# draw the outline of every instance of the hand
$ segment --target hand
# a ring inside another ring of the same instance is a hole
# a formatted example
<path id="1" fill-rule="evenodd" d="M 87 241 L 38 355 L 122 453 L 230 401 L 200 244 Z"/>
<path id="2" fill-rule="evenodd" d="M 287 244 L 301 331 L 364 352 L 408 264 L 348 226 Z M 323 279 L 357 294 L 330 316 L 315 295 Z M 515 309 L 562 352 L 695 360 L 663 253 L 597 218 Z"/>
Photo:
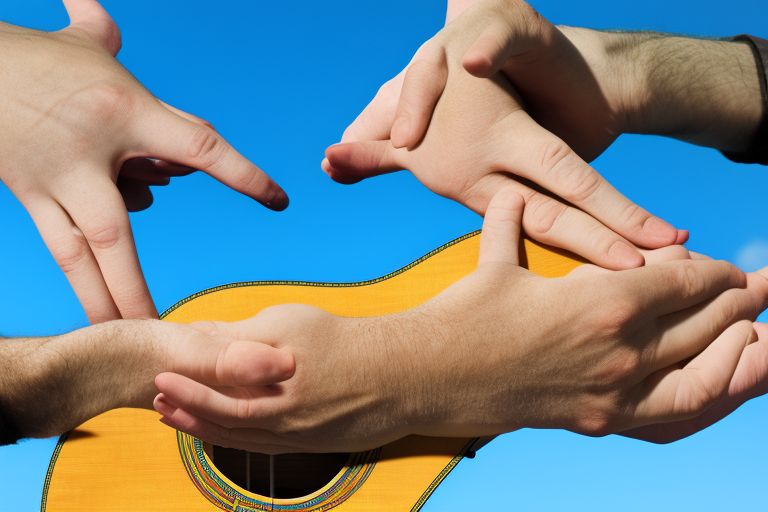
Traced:
<path id="1" fill-rule="evenodd" d="M 608 32 L 553 25 L 522 0 L 449 1 L 449 22 L 446 28 L 420 48 L 408 68 L 384 88 L 346 132 L 343 141 L 391 139 L 396 147 L 414 147 L 426 132 L 433 110 L 446 85 L 449 61 L 478 77 L 491 77 L 501 71 L 523 98 L 528 112 L 537 123 L 561 139 L 587 162 L 596 158 L 622 133 L 660 134 L 727 151 L 740 151 L 749 146 L 763 115 L 758 69 L 749 47 L 744 43 L 691 38 L 650 33 Z"/>
<path id="2" fill-rule="evenodd" d="M 263 342 L 295 355 L 296 371 L 290 380 L 271 386 L 210 386 L 181 371 L 161 373 L 155 381 L 159 393 L 153 403 L 165 424 L 220 446 L 237 448 L 262 453 L 360 451 L 385 444 L 407 435 L 413 379 L 409 376 L 408 368 L 416 368 L 407 358 L 414 348 L 406 345 L 410 341 L 387 320 L 360 318 L 340 318 L 313 307 L 298 305 L 270 307 L 251 319 L 234 323 L 212 322 L 198 326 L 214 337 Z"/>
<path id="3" fill-rule="evenodd" d="M 364 450 L 409 434 L 437 436 L 489 436 L 523 427 L 564 428 L 596 436 L 648 425 L 689 420 L 706 413 L 708 407 L 720 400 L 744 364 L 755 365 L 754 380 L 746 386 L 752 394 L 765 386 L 768 362 L 747 354 L 755 339 L 751 321 L 768 301 L 768 282 L 760 273 L 747 276 L 728 263 L 705 260 L 654 262 L 679 256 L 684 249 L 675 247 L 647 253 L 652 266 L 621 272 L 598 271 L 587 267 L 562 279 L 541 279 L 518 266 L 519 228 L 524 201 L 509 187 L 494 197 L 486 216 L 478 270 L 428 303 L 409 312 L 378 318 L 339 318 L 306 306 L 278 306 L 241 323 L 210 323 L 210 332 L 238 339 L 260 340 L 295 354 L 295 376 L 273 387 L 209 387 L 177 372 L 158 375 L 155 405 L 166 424 L 216 444 L 266 453 Z"/>
<path id="4" fill-rule="evenodd" d="M 692 435 L 721 420 L 747 401 L 768 393 L 768 325 L 756 322 L 752 325 L 754 332 L 750 337 L 751 341 L 743 351 L 726 390 L 718 394 L 714 391 L 710 399 L 711 403 L 704 413 L 687 420 L 650 425 L 621 432 L 621 435 L 656 443 L 669 443 Z M 680 245 L 659 250 L 645 252 L 647 263 L 651 265 L 678 260 L 699 259 L 710 259 L 700 254 L 690 253 Z M 578 268 L 572 275 L 586 276 L 609 272 L 604 269 L 591 265 L 585 265 Z M 747 279 L 756 283 L 756 288 L 762 288 L 767 273 L 765 269 L 758 273 L 752 274 Z"/>
<path id="5" fill-rule="evenodd" d="M 415 147 L 425 134 L 435 106 L 444 91 L 450 72 L 463 67 L 475 76 L 488 78 L 502 71 L 525 100 L 525 109 L 537 123 L 558 137 L 584 159 L 590 162 L 604 151 L 622 132 L 634 97 L 622 87 L 632 83 L 631 69 L 615 56 L 618 36 L 588 30 L 554 26 L 522 0 L 480 0 L 467 2 L 449 2 L 449 14 L 447 26 L 419 49 L 406 69 L 382 87 L 372 102 L 345 132 L 342 142 L 391 139 L 395 147 Z"/>
<path id="6" fill-rule="evenodd" d="M 244 342 L 220 336 L 210 336 L 203 330 L 190 326 L 150 320 L 118 320 L 97 325 L 52 338 L 3 340 L 0 344 L 0 396 L 3 416 L 12 420 L 22 437 L 47 437 L 71 430 L 90 418 L 114 408 L 125 407 L 151 408 L 155 393 L 154 378 L 159 373 L 169 371 L 181 372 L 209 385 L 224 386 L 250 386 L 269 385 L 291 377 L 294 371 L 294 359 L 291 354 L 260 343 Z"/>
<path id="7" fill-rule="evenodd" d="M 446 88 L 435 111 L 424 139 L 413 149 L 397 148 L 388 141 L 370 141 L 341 144 L 327 149 L 326 169 L 336 181 L 352 182 L 371 176 L 404 168 L 409 170 L 431 190 L 462 203 L 481 214 L 485 212 L 490 199 L 503 187 L 512 186 L 527 202 L 522 226 L 532 239 L 574 252 L 606 268 L 621 269 L 643 265 L 643 257 L 633 244 L 649 247 L 660 247 L 686 241 L 687 233 L 678 231 L 626 199 L 558 139 L 535 123 L 523 109 L 519 97 L 503 78 L 479 79 L 460 69 L 452 69 Z M 531 181 L 548 190 L 559 198 L 542 193 Z"/>
<path id="8" fill-rule="evenodd" d="M 113 58 L 120 46 L 119 30 L 95 0 L 64 0 L 72 21 L 70 27 L 55 33 L 44 33 L 0 23 L 0 59 L 6 72 L 0 78 L 0 155 L 0 177 L 29 211 L 52 254 L 68 278 L 92 323 L 119 318 L 156 317 L 156 312 L 139 265 L 126 209 L 148 208 L 152 201 L 149 185 L 166 185 L 171 177 L 201 169 L 227 185 L 277 210 L 287 207 L 287 195 L 257 167 L 241 156 L 205 122 L 157 100 Z"/>

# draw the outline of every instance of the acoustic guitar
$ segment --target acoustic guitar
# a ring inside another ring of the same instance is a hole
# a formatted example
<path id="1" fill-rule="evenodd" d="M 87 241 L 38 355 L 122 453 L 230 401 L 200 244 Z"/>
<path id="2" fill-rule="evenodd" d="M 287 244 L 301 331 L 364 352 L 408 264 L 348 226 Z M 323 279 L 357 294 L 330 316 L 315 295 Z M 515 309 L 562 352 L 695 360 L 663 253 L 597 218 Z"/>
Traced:
<path id="1" fill-rule="evenodd" d="M 369 452 L 346 454 L 269 456 L 219 448 L 161 425 L 154 411 L 121 409 L 102 414 L 61 438 L 51 459 L 45 482 L 41 512 L 144 512 L 287 511 L 382 512 L 418 511 L 449 472 L 482 443 L 476 439 L 431 438 L 411 436 Z M 475 269 L 479 251 L 479 234 L 472 233 L 449 243 L 404 268 L 378 279 L 359 283 L 257 282 L 236 283 L 206 290 L 178 302 L 163 315 L 167 322 L 192 322 L 202 320 L 238 321 L 252 316 L 268 306 L 285 303 L 303 303 L 316 306 L 338 315 L 351 316 L 383 315 L 405 310 L 423 303 Z M 525 240 L 523 260 L 531 271 L 550 277 L 562 276 L 580 264 L 577 260 Z"/>

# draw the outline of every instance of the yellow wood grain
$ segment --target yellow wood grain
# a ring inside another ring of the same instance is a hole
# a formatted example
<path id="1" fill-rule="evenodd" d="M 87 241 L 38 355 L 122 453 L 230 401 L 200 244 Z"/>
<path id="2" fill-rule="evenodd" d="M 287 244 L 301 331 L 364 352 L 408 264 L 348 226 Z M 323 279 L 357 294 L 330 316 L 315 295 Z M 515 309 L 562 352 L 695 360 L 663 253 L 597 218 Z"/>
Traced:
<path id="1" fill-rule="evenodd" d="M 131 511 L 198 512 L 219 510 L 198 492 L 184 470 L 177 445 L 175 432 L 159 423 L 157 414 L 149 411 L 122 409 L 106 413 L 85 423 L 65 442 L 51 468 L 50 481 L 44 500 L 47 512 L 104 512 Z M 195 296 L 171 311 L 166 320 L 176 322 L 207 320 L 235 321 L 252 316 L 271 304 L 302 303 L 317 306 L 335 314 L 349 316 L 380 315 L 404 310 L 424 302 L 475 269 L 479 248 L 479 236 L 471 236 L 444 248 L 405 270 L 382 279 L 355 285 L 250 284 L 245 286 L 223 287 Z M 381 458 L 362 487 L 352 496 L 335 508 L 335 512 L 394 512 L 411 510 L 468 441 L 464 439 L 434 439 L 410 437 L 384 447 Z M 580 263 L 575 260 L 525 241 L 525 252 L 530 270 L 551 277 L 564 275 Z M 277 500 L 275 504 L 286 504 L 302 500 Z"/>

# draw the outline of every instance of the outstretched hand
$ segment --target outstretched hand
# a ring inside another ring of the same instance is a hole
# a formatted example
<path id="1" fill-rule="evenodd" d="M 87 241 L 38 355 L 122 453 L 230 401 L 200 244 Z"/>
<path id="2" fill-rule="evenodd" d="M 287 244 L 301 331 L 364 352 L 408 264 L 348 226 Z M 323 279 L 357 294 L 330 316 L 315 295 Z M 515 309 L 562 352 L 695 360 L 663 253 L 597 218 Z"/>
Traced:
<path id="1" fill-rule="evenodd" d="M 234 150 L 209 124 L 156 99 L 114 59 L 122 44 L 118 28 L 96 0 L 63 0 L 72 21 L 68 28 L 54 33 L 45 33 L 0 23 L 1 61 L 7 72 L 0 79 L 0 127 L 4 135 L 0 143 L 0 178 L 27 208 L 56 261 L 67 276 L 92 323 L 119 318 L 143 318 L 157 315 L 140 267 L 126 210 L 146 209 L 153 201 L 149 186 L 167 184 L 171 178 L 200 169 L 216 179 L 277 211 L 287 207 L 287 196 L 265 173 Z"/>

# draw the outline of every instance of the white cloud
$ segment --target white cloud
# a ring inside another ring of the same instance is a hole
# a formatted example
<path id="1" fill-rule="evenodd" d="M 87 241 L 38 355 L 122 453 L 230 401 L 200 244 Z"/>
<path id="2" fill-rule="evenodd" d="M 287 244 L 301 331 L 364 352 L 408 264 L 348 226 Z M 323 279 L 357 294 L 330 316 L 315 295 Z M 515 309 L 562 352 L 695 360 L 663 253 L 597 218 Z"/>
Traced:
<path id="1" fill-rule="evenodd" d="M 755 240 L 742 247 L 737 253 L 735 261 L 740 268 L 745 271 L 754 271 L 768 265 L 768 241 L 764 240 Z"/>

